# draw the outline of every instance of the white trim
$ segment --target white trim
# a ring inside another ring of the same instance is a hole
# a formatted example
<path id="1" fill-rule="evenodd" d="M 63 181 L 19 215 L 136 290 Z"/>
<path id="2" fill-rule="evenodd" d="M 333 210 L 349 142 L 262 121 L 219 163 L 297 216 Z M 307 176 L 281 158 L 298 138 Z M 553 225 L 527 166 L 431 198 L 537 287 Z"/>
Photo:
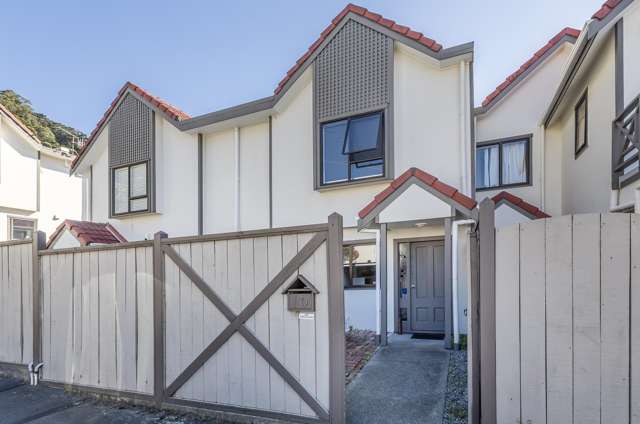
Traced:
<path id="1" fill-rule="evenodd" d="M 465 225 L 470 225 L 475 224 L 475 220 L 462 220 L 452 222 L 452 298 L 453 330 L 453 337 L 454 347 L 459 345 L 460 332 L 458 318 L 458 235 L 459 227 Z"/>
<path id="2" fill-rule="evenodd" d="M 235 159 L 234 170 L 235 174 L 234 179 L 234 224 L 236 231 L 240 231 L 240 162 L 240 127 L 234 127 L 234 155 Z"/>

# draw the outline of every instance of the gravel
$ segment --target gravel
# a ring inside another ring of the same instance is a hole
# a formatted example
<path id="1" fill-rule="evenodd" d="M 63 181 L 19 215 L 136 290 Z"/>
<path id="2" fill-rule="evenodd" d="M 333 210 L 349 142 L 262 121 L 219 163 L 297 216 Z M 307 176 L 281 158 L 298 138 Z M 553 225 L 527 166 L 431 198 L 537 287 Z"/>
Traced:
<path id="1" fill-rule="evenodd" d="M 443 424 L 467 424 L 468 405 L 467 368 L 467 350 L 459 350 L 450 352 L 449 367 L 447 381 L 447 389 L 445 397 L 445 407 L 443 417 Z"/>

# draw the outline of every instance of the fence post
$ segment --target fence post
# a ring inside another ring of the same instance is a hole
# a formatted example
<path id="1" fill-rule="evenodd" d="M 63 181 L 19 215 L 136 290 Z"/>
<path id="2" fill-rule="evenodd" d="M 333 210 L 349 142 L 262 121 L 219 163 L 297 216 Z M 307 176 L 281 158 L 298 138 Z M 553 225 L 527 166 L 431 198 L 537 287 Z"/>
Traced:
<path id="1" fill-rule="evenodd" d="M 497 421 L 496 400 L 496 327 L 495 254 L 495 204 L 489 197 L 481 202 L 479 212 L 479 226 L 478 230 L 479 236 L 480 280 L 480 354 L 480 384 L 481 420 L 482 424 L 491 424 Z"/>
<path id="2" fill-rule="evenodd" d="M 161 239 L 167 238 L 167 234 L 161 231 L 154 234 L 153 247 L 153 305 L 154 327 L 154 400 L 157 406 L 161 405 L 164 399 L 166 385 L 165 380 L 165 312 L 164 304 L 165 290 L 164 257 L 161 245 Z"/>
<path id="3" fill-rule="evenodd" d="M 40 262 L 39 251 L 46 248 L 46 234 L 42 231 L 35 231 L 32 236 L 32 321 L 33 329 L 32 342 L 33 356 L 32 360 L 34 364 L 40 363 L 42 354 L 42 339 L 41 335 L 42 325 L 42 308 L 40 268 Z"/>
<path id="4" fill-rule="evenodd" d="M 480 295 L 479 282 L 479 251 L 477 227 L 476 230 L 470 234 L 469 240 L 470 244 L 470 267 L 471 271 L 470 276 L 469 311 L 469 326 L 470 328 L 467 348 L 470 362 L 470 374 L 468 377 L 470 384 L 469 392 L 468 396 L 469 400 L 469 424 L 480 424 L 480 325 L 479 302 Z"/>
<path id="5" fill-rule="evenodd" d="M 330 423 L 335 424 L 345 424 L 345 345 L 344 322 L 344 290 L 342 274 L 343 258 L 343 220 L 341 215 L 333 213 L 328 218 L 327 256 L 328 278 L 329 330 L 330 388 Z"/>

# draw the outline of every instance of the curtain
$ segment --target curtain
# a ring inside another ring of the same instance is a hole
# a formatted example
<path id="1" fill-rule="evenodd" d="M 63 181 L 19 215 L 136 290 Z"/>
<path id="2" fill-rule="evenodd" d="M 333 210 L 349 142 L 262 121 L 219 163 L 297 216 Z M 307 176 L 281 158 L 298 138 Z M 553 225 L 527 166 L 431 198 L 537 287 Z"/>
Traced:
<path id="1" fill-rule="evenodd" d="M 478 188 L 494 187 L 499 185 L 498 177 L 499 169 L 499 147 L 497 144 L 492 146 L 479 148 L 477 152 L 476 175 L 476 184 Z"/>
<path id="2" fill-rule="evenodd" d="M 526 157 L 527 141 L 522 139 L 521 141 L 506 143 L 502 145 L 503 153 L 502 151 L 503 157 L 502 184 L 504 185 L 522 183 L 526 183 L 527 171 Z"/>

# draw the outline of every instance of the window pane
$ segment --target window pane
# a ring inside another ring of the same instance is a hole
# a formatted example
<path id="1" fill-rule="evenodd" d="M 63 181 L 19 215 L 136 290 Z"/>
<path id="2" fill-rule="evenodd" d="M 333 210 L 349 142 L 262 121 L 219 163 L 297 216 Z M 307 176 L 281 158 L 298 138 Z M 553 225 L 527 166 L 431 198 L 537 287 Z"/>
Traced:
<path id="1" fill-rule="evenodd" d="M 344 154 L 350 154 L 369 150 L 376 149 L 380 140 L 380 131 L 381 113 L 351 119 L 349 130 L 344 146 Z"/>
<path id="2" fill-rule="evenodd" d="M 145 196 L 147 189 L 147 167 L 146 162 L 142 164 L 136 165 L 131 167 L 131 197 Z"/>
<path id="3" fill-rule="evenodd" d="M 372 244 L 360 245 L 348 246 L 343 249 L 344 265 L 343 269 L 344 271 L 345 286 L 358 287 L 375 287 L 376 279 L 376 246 Z"/>
<path id="4" fill-rule="evenodd" d="M 586 136 L 586 127 L 585 129 L 586 121 L 586 99 L 580 105 L 576 111 L 576 151 L 585 145 L 586 141 L 585 134 Z"/>
<path id="5" fill-rule="evenodd" d="M 325 124 L 322 126 L 323 156 L 323 182 L 326 183 L 345 181 L 348 179 L 348 156 L 343 154 L 342 151 L 347 124 L 346 120 Z"/>
<path id="6" fill-rule="evenodd" d="M 490 146 L 477 148 L 476 159 L 476 184 L 477 188 L 495 187 L 499 185 L 499 145 L 494 145 Z"/>
<path id="7" fill-rule="evenodd" d="M 383 167 L 382 160 L 375 160 L 377 161 L 361 162 L 351 165 L 351 175 L 352 179 L 369 178 L 367 177 L 382 176 L 383 174 Z"/>
<path id="8" fill-rule="evenodd" d="M 15 240 L 22 240 L 31 239 L 35 228 L 35 221 L 30 220 L 16 219 L 10 219 L 11 227 L 11 238 Z"/>
<path id="9" fill-rule="evenodd" d="M 114 204 L 114 213 L 125 213 L 129 211 L 128 208 L 129 199 L 128 188 L 128 167 L 116 169 L 114 171 L 114 185 L 113 190 L 114 196 L 113 200 Z"/>
<path id="10" fill-rule="evenodd" d="M 502 162 L 502 184 L 505 185 L 511 184 L 526 183 L 527 179 L 527 140 L 521 140 L 519 141 L 506 143 L 502 145 Z"/>
<path id="11" fill-rule="evenodd" d="M 142 211 L 143 211 L 147 210 L 148 200 L 145 196 L 144 198 L 140 198 L 136 199 L 130 201 L 131 207 L 131 212 Z"/>

